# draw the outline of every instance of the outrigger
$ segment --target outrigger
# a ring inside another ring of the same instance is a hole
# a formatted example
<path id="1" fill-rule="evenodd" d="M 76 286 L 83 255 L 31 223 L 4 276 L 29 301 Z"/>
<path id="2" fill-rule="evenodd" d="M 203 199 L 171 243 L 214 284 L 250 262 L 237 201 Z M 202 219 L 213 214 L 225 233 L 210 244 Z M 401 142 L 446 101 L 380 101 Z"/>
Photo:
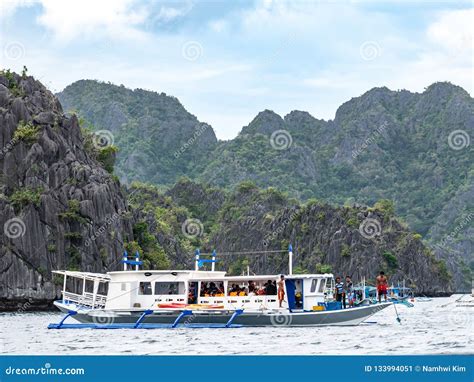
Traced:
<path id="1" fill-rule="evenodd" d="M 376 313 L 393 304 L 385 303 L 342 309 L 340 302 L 332 301 L 334 278 L 332 274 L 292 274 L 292 248 L 290 244 L 289 249 L 289 272 L 284 277 L 285 300 L 280 308 L 275 285 L 282 275 L 227 276 L 226 272 L 214 270 L 218 255 L 214 250 L 210 259 L 196 249 L 194 270 L 139 270 L 141 263 L 138 253 L 131 259 L 125 251 L 122 262 L 124 269 L 103 274 L 62 270 L 52 272 L 64 276 L 62 298 L 53 304 L 67 315 L 58 323 L 49 324 L 48 329 L 84 328 L 109 329 L 131 328 L 138 329 L 193 327 L 207 327 L 226 328 L 246 326 L 313 326 L 336 325 L 358 325 Z M 211 271 L 201 270 L 205 263 L 211 263 Z M 80 323 L 64 323 L 68 317 L 72 317 Z"/>

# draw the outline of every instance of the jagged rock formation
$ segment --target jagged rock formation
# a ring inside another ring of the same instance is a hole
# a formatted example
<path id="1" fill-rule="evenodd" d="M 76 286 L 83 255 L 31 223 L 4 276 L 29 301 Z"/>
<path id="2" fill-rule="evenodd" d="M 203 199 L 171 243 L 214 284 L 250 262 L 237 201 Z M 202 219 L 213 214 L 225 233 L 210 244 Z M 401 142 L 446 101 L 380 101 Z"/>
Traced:
<path id="1" fill-rule="evenodd" d="M 225 195 L 224 203 L 219 202 L 219 210 L 212 201 L 220 191 L 183 180 L 167 193 L 179 205 L 195 212 L 181 219 L 192 217 L 201 221 L 202 231 L 194 243 L 207 253 L 216 248 L 218 252 L 242 252 L 283 250 L 280 253 L 237 255 L 227 254 L 221 257 L 218 267 L 236 275 L 246 271 L 247 266 L 256 274 L 271 274 L 288 272 L 288 260 L 285 250 L 291 242 L 295 249 L 294 270 L 310 272 L 333 272 L 341 275 L 350 274 L 357 280 L 364 278 L 372 281 L 381 269 L 395 282 L 404 280 L 419 293 L 434 295 L 443 295 L 452 292 L 452 282 L 444 262 L 436 259 L 432 251 L 422 243 L 420 236 L 409 231 L 405 225 L 396 219 L 391 208 L 380 204 L 373 208 L 361 207 L 335 207 L 319 202 L 313 202 L 303 205 L 274 189 L 260 190 L 250 182 L 242 183 L 235 192 Z M 187 257 L 187 264 L 175 264 L 179 267 L 192 265 L 192 258 Z M 196 200 L 200 200 L 200 210 L 195 209 Z"/>
<path id="2" fill-rule="evenodd" d="M 58 287 L 51 273 L 52 269 L 74 269 L 95 272 L 118 269 L 124 242 L 132 236 L 132 226 L 125 196 L 118 181 L 109 174 L 84 147 L 85 143 L 76 116 L 65 116 L 58 99 L 39 82 L 25 75 L 21 76 L 10 72 L 3 72 L 0 76 L 0 197 L 0 308 L 9 309 L 25 303 L 29 309 L 46 307 L 58 294 Z"/>

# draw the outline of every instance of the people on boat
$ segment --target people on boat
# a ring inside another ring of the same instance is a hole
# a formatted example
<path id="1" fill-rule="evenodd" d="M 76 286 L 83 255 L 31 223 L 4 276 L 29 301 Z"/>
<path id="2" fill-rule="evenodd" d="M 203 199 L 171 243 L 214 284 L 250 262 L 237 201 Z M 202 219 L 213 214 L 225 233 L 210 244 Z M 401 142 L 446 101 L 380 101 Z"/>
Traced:
<path id="1" fill-rule="evenodd" d="M 278 295 L 279 307 L 282 308 L 282 304 L 284 300 L 285 295 L 284 286 L 285 282 L 284 275 L 282 275 L 281 274 L 280 279 L 278 282 Z"/>
<path id="2" fill-rule="evenodd" d="M 215 296 L 217 294 L 218 290 L 216 284 L 214 282 L 210 282 L 208 290 L 208 294 L 211 296 Z"/>
<path id="3" fill-rule="evenodd" d="M 222 282 L 220 282 L 217 293 L 216 292 L 216 297 L 223 297 L 225 296 L 224 283 Z"/>
<path id="4" fill-rule="evenodd" d="M 277 293 L 276 281 L 268 280 L 266 284 L 265 282 L 264 288 L 265 286 L 265 294 L 270 295 L 276 295 Z"/>
<path id="5" fill-rule="evenodd" d="M 344 308 L 346 308 L 345 294 L 344 289 L 344 284 L 341 280 L 341 277 L 336 277 L 336 281 L 334 293 L 334 296 L 337 302 L 341 302 Z"/>
<path id="6" fill-rule="evenodd" d="M 169 295 L 178 294 L 178 291 L 176 286 L 173 282 L 173 284 L 170 284 L 169 290 L 168 293 Z"/>
<path id="7" fill-rule="evenodd" d="M 248 287 L 249 295 L 254 295 L 255 293 L 256 286 L 255 285 L 254 280 L 253 282 L 252 280 L 248 282 Z"/>
<path id="8" fill-rule="evenodd" d="M 345 285 L 344 287 L 347 300 L 349 307 L 353 307 L 354 306 L 355 298 L 355 293 L 353 287 L 353 283 L 350 276 L 348 275 L 347 274 L 345 281 Z"/>
<path id="9" fill-rule="evenodd" d="M 379 275 L 376 279 L 376 284 L 378 297 L 378 301 L 380 304 L 381 300 L 381 296 L 383 295 L 384 297 L 384 301 L 387 301 L 387 292 L 388 280 L 383 271 L 381 271 Z"/>
<path id="10" fill-rule="evenodd" d="M 239 289 L 237 285 L 236 284 L 232 284 L 231 289 L 229 291 L 229 296 L 237 296 L 239 291 L 238 289 Z"/>

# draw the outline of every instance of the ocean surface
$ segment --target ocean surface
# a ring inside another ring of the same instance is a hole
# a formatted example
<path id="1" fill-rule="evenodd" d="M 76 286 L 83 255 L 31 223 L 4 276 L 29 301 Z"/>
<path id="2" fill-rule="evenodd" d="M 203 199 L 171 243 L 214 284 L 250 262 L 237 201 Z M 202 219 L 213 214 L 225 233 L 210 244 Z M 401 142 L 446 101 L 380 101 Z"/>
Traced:
<path id="1" fill-rule="evenodd" d="M 456 302 L 460 295 L 447 298 L 436 298 L 429 302 L 415 302 L 413 309 L 402 305 L 395 306 L 402 321 L 397 323 L 395 308 L 390 307 L 369 318 L 368 323 L 351 327 L 309 327 L 305 328 L 289 327 L 240 328 L 224 329 L 194 329 L 190 328 L 142 330 L 95 330 L 91 329 L 59 330 L 48 330 L 47 325 L 52 322 L 59 322 L 63 315 L 59 313 L 0 313 L 0 354 L 27 354 L 31 355 L 48 354 L 62 355 L 145 354 L 155 355 L 238 354 L 248 355 L 339 354 L 472 354 L 474 350 L 473 334 L 474 314 L 474 305 Z M 461 297 L 465 302 L 471 297 L 466 295 Z"/>

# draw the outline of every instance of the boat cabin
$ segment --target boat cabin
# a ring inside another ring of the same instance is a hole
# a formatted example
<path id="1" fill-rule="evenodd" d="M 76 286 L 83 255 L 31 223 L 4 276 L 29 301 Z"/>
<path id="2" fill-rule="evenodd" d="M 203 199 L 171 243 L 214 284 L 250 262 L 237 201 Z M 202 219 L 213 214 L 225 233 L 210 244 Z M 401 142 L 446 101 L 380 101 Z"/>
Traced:
<path id="1" fill-rule="evenodd" d="M 53 271 L 64 276 L 63 299 L 64 304 L 72 303 L 88 308 L 102 308 L 120 311 L 151 309 L 177 309 L 190 306 L 194 309 L 220 309 L 271 310 L 280 308 L 278 298 L 278 285 L 281 275 L 264 275 L 226 276 L 226 272 L 215 271 L 216 255 L 213 251 L 212 260 L 205 261 L 213 263 L 210 271 L 200 270 L 202 263 L 198 253 L 196 257 L 196 270 L 139 270 L 140 260 L 137 252 L 135 260 L 130 260 L 124 255 L 124 271 L 109 272 L 105 275 L 81 272 Z M 290 265 L 290 275 L 284 275 L 284 287 L 285 297 L 281 308 L 297 311 L 306 311 L 315 310 L 332 295 L 333 285 L 333 274 L 291 274 L 292 269 Z M 71 284 L 71 279 L 77 280 Z"/>

